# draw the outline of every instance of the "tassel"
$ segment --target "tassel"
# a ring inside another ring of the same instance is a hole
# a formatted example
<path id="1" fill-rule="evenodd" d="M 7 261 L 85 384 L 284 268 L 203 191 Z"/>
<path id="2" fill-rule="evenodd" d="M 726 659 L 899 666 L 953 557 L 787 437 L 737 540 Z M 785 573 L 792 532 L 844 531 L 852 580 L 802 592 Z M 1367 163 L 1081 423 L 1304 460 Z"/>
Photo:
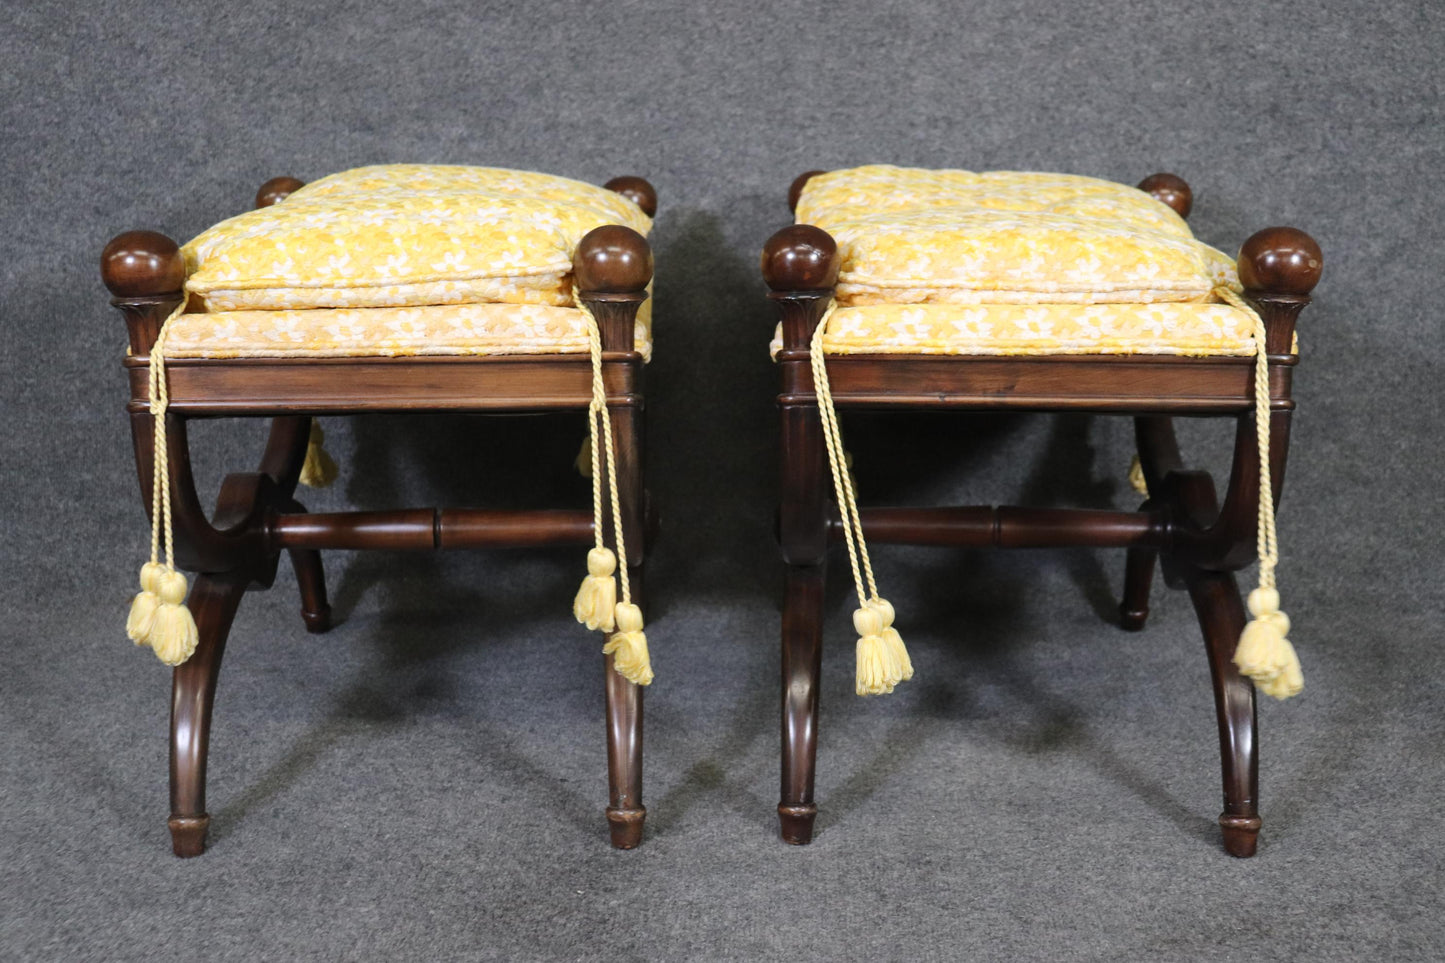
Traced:
<path id="1" fill-rule="evenodd" d="M 902 669 L 883 637 L 884 623 L 882 614 L 874 607 L 864 607 L 856 610 L 853 616 L 854 625 L 860 636 L 856 646 L 856 674 L 855 691 L 860 695 L 874 695 L 891 693 L 902 677 Z"/>
<path id="2" fill-rule="evenodd" d="M 614 553 L 606 547 L 595 547 L 589 551 L 587 561 L 589 574 L 583 581 L 575 598 L 573 612 L 578 622 L 585 624 L 589 630 L 613 631 L 616 624 L 615 615 L 617 589 L 614 574 L 617 564 Z"/>
<path id="3" fill-rule="evenodd" d="M 616 671 L 634 684 L 646 686 L 652 682 L 654 677 L 651 666 L 641 611 L 635 604 L 624 602 L 616 605 L 615 614 L 616 631 L 603 646 L 603 654 L 613 655 L 613 666 Z"/>
<path id="4" fill-rule="evenodd" d="M 592 466 L 592 440 L 590 434 L 584 437 L 577 455 L 574 461 L 574 467 L 580 476 L 589 479 L 593 477 Z"/>
<path id="5" fill-rule="evenodd" d="M 135 595 L 126 623 L 126 631 L 129 638 L 137 644 L 144 644 L 150 632 L 155 612 L 160 603 L 159 594 L 160 578 L 165 572 L 165 567 L 157 562 L 148 562 L 141 568 L 140 579 L 141 591 Z"/>
<path id="6" fill-rule="evenodd" d="M 299 476 L 300 484 L 315 488 L 323 488 L 333 484 L 338 474 L 338 466 L 332 457 L 324 448 L 324 434 L 318 422 L 313 419 L 310 430 L 310 435 L 304 463 Z"/>
<path id="7" fill-rule="evenodd" d="M 1132 458 L 1128 474 L 1129 483 L 1135 491 L 1147 498 L 1149 494 L 1147 482 L 1139 456 L 1135 454 Z"/>
<path id="8" fill-rule="evenodd" d="M 1250 592 L 1247 605 L 1253 617 L 1242 632 L 1233 660 L 1241 673 L 1252 679 L 1260 690 L 1271 697 L 1282 700 L 1298 694 L 1303 688 L 1302 672 L 1296 652 L 1287 637 L 1290 625 L 1287 615 L 1279 610 L 1279 595 L 1276 589 L 1261 586 Z"/>
<path id="9" fill-rule="evenodd" d="M 886 600 L 881 598 L 874 598 L 867 603 L 877 611 L 882 619 L 882 629 L 881 636 L 890 658 L 899 666 L 899 681 L 908 681 L 914 676 L 914 670 L 908 652 L 899 632 L 893 626 L 895 615 L 894 607 Z"/>
<path id="10" fill-rule="evenodd" d="M 148 632 L 140 642 L 150 645 L 159 659 L 167 665 L 177 666 L 185 662 L 194 652 L 198 643 L 198 631 L 190 610 L 184 604 L 187 588 L 187 580 L 183 574 L 172 569 L 164 572 L 158 577 L 156 594 L 159 601 L 155 608 Z"/>

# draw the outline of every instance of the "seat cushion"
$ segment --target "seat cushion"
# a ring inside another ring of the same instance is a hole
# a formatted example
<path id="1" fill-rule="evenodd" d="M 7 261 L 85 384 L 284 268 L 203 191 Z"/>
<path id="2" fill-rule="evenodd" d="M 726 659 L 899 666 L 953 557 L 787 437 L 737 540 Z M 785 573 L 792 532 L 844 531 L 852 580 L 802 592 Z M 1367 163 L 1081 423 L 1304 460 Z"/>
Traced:
<path id="1" fill-rule="evenodd" d="M 992 355 L 1085 354 L 1253 355 L 1255 348 L 1252 317 L 1230 305 L 1183 302 L 1092 305 L 1066 304 L 960 306 L 947 304 L 879 305 L 837 308 L 824 334 L 824 350 L 831 354 L 874 354 L 878 353 Z"/>
<path id="2" fill-rule="evenodd" d="M 230 311 L 211 314 L 189 313 L 177 316 L 167 329 L 165 352 L 167 359 L 200 358 L 394 357 L 439 355 L 584 354 L 589 350 L 588 324 L 582 312 L 572 307 L 486 303 L 400 307 Z M 635 336 L 637 349 L 647 359 L 651 351 L 649 298 L 639 310 Z"/>
<path id="3" fill-rule="evenodd" d="M 646 234 L 651 223 L 634 202 L 605 188 L 551 175 L 490 168 L 435 165 L 382 165 L 341 172 L 304 186 L 279 203 L 220 222 L 184 246 L 189 292 L 209 311 L 264 310 L 497 303 L 572 306 L 571 265 L 574 248 L 588 231 L 604 224 L 621 224 Z"/>
<path id="4" fill-rule="evenodd" d="M 1093 178 L 1046 173 L 935 171 L 877 165 L 816 175 L 807 182 L 797 204 L 797 221 L 826 229 L 837 240 L 842 261 L 836 297 L 843 306 L 895 304 L 987 304 L 1208 302 L 1216 285 L 1238 286 L 1233 260 L 1195 239 L 1186 224 L 1172 209 L 1140 190 Z"/>

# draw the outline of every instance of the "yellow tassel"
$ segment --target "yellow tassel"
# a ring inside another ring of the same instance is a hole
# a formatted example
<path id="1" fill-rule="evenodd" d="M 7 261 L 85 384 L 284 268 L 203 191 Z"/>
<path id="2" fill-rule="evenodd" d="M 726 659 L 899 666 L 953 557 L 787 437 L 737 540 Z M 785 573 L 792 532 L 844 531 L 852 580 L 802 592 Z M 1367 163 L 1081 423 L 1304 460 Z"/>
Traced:
<path id="1" fill-rule="evenodd" d="M 150 632 L 156 608 L 160 604 L 159 591 L 160 580 L 166 568 L 158 562 L 148 562 L 141 568 L 140 579 L 141 591 L 135 595 L 126 623 L 126 631 L 129 638 L 137 644 L 145 644 L 145 640 Z"/>
<path id="2" fill-rule="evenodd" d="M 654 677 L 651 666 L 641 611 L 635 604 L 624 602 L 616 605 L 615 614 L 616 631 L 603 646 L 603 653 L 613 655 L 613 668 L 632 683 L 645 686 L 651 683 Z"/>
<path id="3" fill-rule="evenodd" d="M 895 610 L 887 600 L 880 598 L 869 600 L 868 605 L 878 611 L 882 621 L 882 629 L 881 636 L 890 658 L 899 667 L 899 681 L 907 681 L 912 679 L 914 671 L 908 652 L 899 632 L 893 626 Z"/>
<path id="4" fill-rule="evenodd" d="M 855 691 L 860 695 L 874 695 L 891 693 L 902 677 L 902 669 L 897 659 L 883 638 L 884 625 L 882 615 L 876 608 L 864 607 L 856 610 L 853 616 L 854 625 L 860 636 L 856 646 L 856 674 Z"/>
<path id="5" fill-rule="evenodd" d="M 322 488 L 331 485 L 338 475 L 338 466 L 332 457 L 324 448 L 324 434 L 318 422 L 313 419 L 304 463 L 299 476 L 299 482 L 309 487 Z"/>
<path id="6" fill-rule="evenodd" d="M 185 662 L 194 652 L 198 643 L 198 631 L 190 610 L 184 604 L 188 582 L 183 574 L 169 569 L 159 576 L 156 595 L 160 601 L 155 608 L 148 633 L 141 641 L 151 646 L 158 658 L 167 665 L 176 666 Z"/>
<path id="7" fill-rule="evenodd" d="M 1279 595 L 1276 589 L 1261 586 L 1253 590 L 1248 597 L 1248 609 L 1254 617 L 1243 630 L 1233 659 L 1240 672 L 1253 680 L 1261 691 L 1274 698 L 1283 700 L 1298 694 L 1303 688 L 1302 672 L 1296 652 L 1287 637 L 1290 625 L 1287 615 L 1279 610 Z"/>
<path id="8" fill-rule="evenodd" d="M 589 434 L 583 438 L 579 451 L 574 461 L 574 468 L 582 478 L 592 479 L 592 440 Z"/>
<path id="9" fill-rule="evenodd" d="M 1128 474 L 1128 479 L 1134 490 L 1145 497 L 1149 496 L 1147 481 L 1143 471 L 1141 461 L 1137 453 L 1132 459 Z"/>
<path id="10" fill-rule="evenodd" d="M 574 616 L 589 629 L 610 632 L 614 630 L 617 587 L 614 575 L 617 564 L 615 555 L 609 548 L 595 547 L 589 551 L 587 561 L 589 574 L 583 581 L 574 600 Z"/>

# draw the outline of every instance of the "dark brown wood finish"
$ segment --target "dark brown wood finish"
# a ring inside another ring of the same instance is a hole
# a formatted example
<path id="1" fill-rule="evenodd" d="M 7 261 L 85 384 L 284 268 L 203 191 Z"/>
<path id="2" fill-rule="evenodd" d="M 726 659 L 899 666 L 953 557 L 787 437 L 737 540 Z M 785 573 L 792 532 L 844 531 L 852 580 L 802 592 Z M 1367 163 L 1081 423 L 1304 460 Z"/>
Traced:
<path id="1" fill-rule="evenodd" d="M 1150 194 L 1173 209 L 1183 218 L 1187 219 L 1192 209 L 1193 202 L 1192 191 L 1188 184 L 1181 178 L 1174 174 L 1161 172 L 1151 175 L 1139 183 L 1138 188 Z"/>
<path id="2" fill-rule="evenodd" d="M 655 189 L 646 179 L 635 176 L 621 176 L 612 179 L 605 183 L 604 187 L 626 197 L 633 202 L 649 217 L 653 217 L 657 209 L 657 197 Z"/>
<path id="3" fill-rule="evenodd" d="M 332 623 L 319 549 L 434 549 L 588 545 L 594 536 L 591 510 L 501 511 L 441 508 L 311 514 L 294 498 L 313 415 L 373 412 L 482 412 L 585 411 L 592 398 L 592 373 L 586 354 L 524 357 L 176 360 L 166 363 L 171 402 L 167 417 L 168 465 L 178 566 L 197 574 L 187 603 L 196 619 L 201 640 L 194 656 L 174 671 L 171 735 L 171 832 L 176 855 L 193 856 L 204 851 L 206 832 L 205 778 L 209 734 L 219 668 L 233 617 L 247 588 L 270 587 L 282 549 L 290 553 L 301 591 L 303 619 L 309 631 L 325 631 Z M 642 359 L 634 347 L 634 322 L 652 275 L 652 254 L 645 238 L 624 226 L 605 226 L 588 233 L 577 249 L 573 266 L 581 298 L 597 318 L 603 341 L 603 374 L 617 450 L 618 480 L 634 600 L 641 604 L 648 538 L 654 529 L 643 484 Z M 130 379 L 130 415 L 142 500 L 149 511 L 154 437 L 148 390 L 148 354 L 166 317 L 180 304 L 185 272 L 176 242 L 156 232 L 134 231 L 116 237 L 102 253 L 102 276 L 126 320 L 131 350 L 124 363 Z M 629 849 L 639 843 L 645 814 L 641 796 L 642 690 L 615 673 L 606 661 L 607 739 L 610 790 L 607 817 L 613 845 Z M 191 476 L 187 423 L 192 417 L 272 416 L 272 429 L 258 472 L 227 475 L 213 516 L 204 511 Z M 608 185 L 654 214 L 656 194 L 642 178 L 619 178 Z M 273 205 L 303 185 L 295 178 L 275 178 L 257 191 L 257 207 Z M 615 547 L 610 522 L 603 538 Z"/>
<path id="4" fill-rule="evenodd" d="M 1167 585 L 1189 591 L 1205 638 L 1216 700 L 1225 806 L 1220 821 L 1227 851 L 1240 857 L 1253 854 L 1259 829 L 1254 689 L 1230 661 L 1245 618 L 1233 572 L 1254 562 L 1259 475 L 1254 414 L 1254 357 L 1075 356 L 1001 357 L 850 355 L 828 358 L 830 390 L 838 408 L 1075 411 L 1132 415 L 1149 497 L 1137 512 L 995 507 L 861 509 L 864 532 L 872 541 L 925 545 L 1019 547 L 1082 546 L 1127 548 L 1128 557 L 1120 624 L 1131 630 L 1144 627 L 1154 564 L 1161 561 Z M 783 347 L 779 354 L 782 473 L 779 536 L 787 571 L 782 625 L 781 836 L 789 843 L 808 843 L 817 811 L 813 795 L 826 545 L 841 523 L 832 504 L 809 356 L 810 339 L 836 284 L 840 260 L 833 239 L 813 225 L 791 225 L 775 233 L 763 250 L 761 270 L 781 319 Z M 1319 278 L 1322 259 L 1314 240 L 1292 228 L 1269 228 L 1251 237 L 1241 249 L 1238 270 L 1246 295 L 1265 321 L 1270 379 L 1271 467 L 1276 504 L 1281 496 L 1292 412 L 1293 336 L 1295 321 Z M 1236 421 L 1234 464 L 1220 504 L 1208 474 L 1185 470 L 1171 424 L 1172 415 L 1225 416 Z M 1186 217 L 1193 194 L 1180 177 L 1157 173 L 1139 186 Z M 795 203 L 811 171 L 793 183 L 788 202 Z"/>
<path id="5" fill-rule="evenodd" d="M 304 182 L 296 178 L 285 176 L 279 176 L 266 181 L 258 190 L 254 200 L 254 207 L 259 209 L 271 206 L 279 202 L 304 186 Z"/>

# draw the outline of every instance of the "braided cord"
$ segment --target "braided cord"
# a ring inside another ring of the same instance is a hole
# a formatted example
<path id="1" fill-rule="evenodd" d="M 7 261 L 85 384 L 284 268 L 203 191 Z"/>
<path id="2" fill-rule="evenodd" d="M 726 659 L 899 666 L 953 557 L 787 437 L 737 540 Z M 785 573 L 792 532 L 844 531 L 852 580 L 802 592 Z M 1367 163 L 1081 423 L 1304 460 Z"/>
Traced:
<path id="1" fill-rule="evenodd" d="M 1252 320 L 1255 344 L 1254 413 L 1258 447 L 1259 473 L 1259 489 L 1257 531 L 1257 549 L 1260 563 L 1259 584 L 1266 588 L 1275 588 L 1275 571 L 1278 561 L 1278 546 L 1270 463 L 1270 383 L 1267 350 L 1267 329 L 1259 313 L 1248 301 L 1228 287 L 1220 286 L 1214 291 L 1221 299 L 1249 315 Z"/>
<path id="2" fill-rule="evenodd" d="M 189 292 L 183 292 L 182 300 L 162 324 L 149 355 L 148 380 L 149 410 L 154 419 L 153 438 L 153 471 L 151 551 L 150 562 L 160 562 L 163 541 L 165 564 L 168 570 L 174 571 L 173 529 L 168 465 L 167 412 L 169 403 L 168 382 L 164 364 L 164 346 L 172 321 L 183 313 L 188 303 Z"/>
<path id="3" fill-rule="evenodd" d="M 861 606 L 879 598 L 863 531 L 852 480 L 847 471 L 846 456 L 841 437 L 841 431 L 829 384 L 824 356 L 823 340 L 827 325 L 836 307 L 836 302 L 831 302 L 814 330 L 810 346 L 810 362 L 828 459 L 839 509 L 856 592 Z"/>
<path id="4" fill-rule="evenodd" d="M 614 530 L 622 603 L 630 603 L 630 585 L 617 479 L 615 448 L 603 377 L 601 333 L 598 322 L 578 291 L 574 291 L 574 300 L 577 307 L 588 319 L 589 350 L 592 372 L 592 397 L 589 407 L 589 429 L 592 447 L 592 460 L 595 539 L 598 547 L 603 547 L 603 521 L 604 511 L 600 472 L 601 460 L 605 457 L 607 481 Z M 600 455 L 598 449 L 598 421 L 600 421 L 604 455 Z"/>

